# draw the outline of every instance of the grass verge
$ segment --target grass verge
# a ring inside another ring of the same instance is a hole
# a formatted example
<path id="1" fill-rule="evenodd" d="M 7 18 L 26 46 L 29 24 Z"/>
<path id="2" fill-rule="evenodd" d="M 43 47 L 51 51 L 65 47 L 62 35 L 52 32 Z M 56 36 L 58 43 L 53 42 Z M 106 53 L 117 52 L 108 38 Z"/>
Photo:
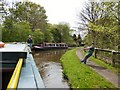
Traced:
<path id="1" fill-rule="evenodd" d="M 101 76 L 94 71 L 90 68 L 82 63 L 79 62 L 79 59 L 76 54 L 76 49 L 72 49 L 74 50 L 70 50 L 65 53 L 61 58 L 61 62 L 63 67 L 63 73 L 64 77 L 68 79 L 71 86 L 71 88 L 115 88 L 115 86 L 111 84 L 111 83 L 107 81 Z"/>

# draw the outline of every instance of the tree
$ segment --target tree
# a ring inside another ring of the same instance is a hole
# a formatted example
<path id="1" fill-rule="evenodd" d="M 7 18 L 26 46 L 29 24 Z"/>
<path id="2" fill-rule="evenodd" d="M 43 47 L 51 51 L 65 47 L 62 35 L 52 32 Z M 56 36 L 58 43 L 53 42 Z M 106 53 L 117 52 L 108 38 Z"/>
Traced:
<path id="1" fill-rule="evenodd" d="M 118 42 L 115 42 L 119 40 L 117 36 L 119 36 L 118 31 L 119 31 L 118 29 L 119 25 L 118 23 L 119 21 L 118 17 L 119 12 L 116 10 L 118 10 L 118 6 L 119 2 L 90 2 L 83 10 L 80 14 L 80 19 L 81 17 L 82 22 L 79 23 L 81 27 L 79 28 L 82 28 L 84 30 L 88 30 L 88 34 L 85 39 L 86 39 L 87 43 L 90 44 L 92 42 L 94 42 L 96 46 L 96 47 L 105 48 L 113 49 L 117 50 Z M 108 44 L 109 42 L 109 46 Z"/>
<path id="2" fill-rule="evenodd" d="M 79 33 L 77 40 L 79 45 L 81 45 L 82 41 L 80 34 Z"/>
<path id="3" fill-rule="evenodd" d="M 2 41 L 7 42 L 26 42 L 28 35 L 31 34 L 32 31 L 30 29 L 29 23 L 25 22 L 20 22 L 15 24 L 8 20 L 6 22 L 5 21 L 3 25 L 4 27 L 2 29 Z"/>
<path id="4" fill-rule="evenodd" d="M 24 21 L 29 22 L 32 30 L 39 29 L 43 31 L 44 31 L 47 23 L 47 22 L 46 18 L 47 20 L 46 12 L 43 6 L 42 8 L 40 5 L 30 2 L 19 2 L 15 4 L 14 7 L 15 8 L 10 8 L 9 10 L 10 14 L 6 17 L 13 20 L 15 21 L 13 22 L 19 22 Z"/>
<path id="5" fill-rule="evenodd" d="M 0 24 L 2 24 L 4 19 L 4 17 L 7 13 L 6 10 L 5 6 L 6 8 L 6 4 L 4 0 L 1 0 L 0 7 Z"/>
<path id="6" fill-rule="evenodd" d="M 47 42 L 52 42 L 53 40 L 53 36 L 50 30 L 51 29 L 47 29 L 46 31 L 45 29 L 44 36 L 44 41 Z"/>
<path id="7" fill-rule="evenodd" d="M 53 25 L 53 27 L 51 29 L 51 33 L 53 34 L 53 38 L 54 42 L 60 42 L 69 43 L 67 42 L 71 41 L 70 33 L 69 33 L 71 30 L 68 24 L 64 23 L 61 23 Z"/>
<path id="8" fill-rule="evenodd" d="M 0 41 L 2 41 L 2 25 L 0 23 Z"/>
<path id="9" fill-rule="evenodd" d="M 73 34 L 73 39 L 77 44 L 77 38 L 76 34 Z"/>
<path id="10" fill-rule="evenodd" d="M 43 32 L 42 32 L 38 29 L 36 29 L 32 34 L 32 36 L 34 44 L 42 43 L 44 40 L 44 36 Z"/>

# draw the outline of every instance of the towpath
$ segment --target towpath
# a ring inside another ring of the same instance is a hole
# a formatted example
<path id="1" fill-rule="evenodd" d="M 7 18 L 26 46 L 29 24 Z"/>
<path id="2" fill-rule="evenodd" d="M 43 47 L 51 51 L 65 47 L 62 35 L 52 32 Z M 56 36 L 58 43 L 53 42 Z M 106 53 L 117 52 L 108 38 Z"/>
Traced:
<path id="1" fill-rule="evenodd" d="M 117 87 L 119 87 L 120 88 L 119 82 L 120 76 L 119 76 L 115 73 L 110 70 L 109 70 L 106 68 L 99 65 L 98 65 L 89 59 L 88 60 L 86 65 L 88 66 L 102 76 L 107 80 Z M 76 55 L 79 57 L 80 61 L 83 57 L 82 52 L 81 54 L 81 49 L 79 49 L 76 51 Z"/>

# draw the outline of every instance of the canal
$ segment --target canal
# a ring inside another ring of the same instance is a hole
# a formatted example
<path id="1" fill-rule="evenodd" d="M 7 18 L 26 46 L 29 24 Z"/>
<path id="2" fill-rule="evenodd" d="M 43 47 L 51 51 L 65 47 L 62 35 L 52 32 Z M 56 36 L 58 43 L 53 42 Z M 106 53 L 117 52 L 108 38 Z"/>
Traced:
<path id="1" fill-rule="evenodd" d="M 63 78 L 62 73 L 62 67 L 60 61 L 61 56 L 67 51 L 65 50 L 49 50 L 45 51 L 37 51 L 33 52 L 33 54 L 36 64 L 41 75 L 46 88 L 70 88 L 67 81 Z"/>

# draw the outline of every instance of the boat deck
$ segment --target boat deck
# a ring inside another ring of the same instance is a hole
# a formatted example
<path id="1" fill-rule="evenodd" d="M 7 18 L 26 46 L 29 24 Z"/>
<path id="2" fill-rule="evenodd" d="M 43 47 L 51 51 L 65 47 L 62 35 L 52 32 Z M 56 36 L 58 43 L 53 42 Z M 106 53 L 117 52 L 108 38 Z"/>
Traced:
<path id="1" fill-rule="evenodd" d="M 15 44 L 11 43 L 13 44 L 7 44 L 2 48 L 0 48 L 0 56 L 2 56 L 2 58 L 0 60 L 0 66 L 1 64 L 0 70 L 2 70 L 2 74 L 5 73 L 6 77 L 5 76 L 3 77 L 2 75 L 3 80 L 2 78 L 2 82 L 6 82 L 4 83 L 2 83 L 3 88 L 6 88 L 11 77 L 11 76 L 10 74 L 8 79 L 4 79 L 9 76 L 8 75 L 10 72 L 12 75 L 14 68 L 15 70 L 15 67 L 17 64 L 20 58 L 22 58 L 24 60 L 22 64 L 23 64 L 22 68 L 21 69 L 20 76 L 18 77 L 19 79 L 18 84 L 17 81 L 15 81 L 13 82 L 17 83 L 17 90 L 19 88 L 45 88 L 45 87 L 40 74 L 37 68 L 33 57 L 31 53 L 30 55 L 31 50 L 30 49 L 27 45 L 28 44 L 23 44 L 19 43 Z M 13 80 L 12 78 L 11 80 Z"/>
<path id="2" fill-rule="evenodd" d="M 27 55 L 26 64 L 23 65 L 20 76 L 18 86 L 18 88 L 45 88 L 44 84 L 40 75 L 37 68 L 33 58 L 32 54 L 29 54 Z"/>

